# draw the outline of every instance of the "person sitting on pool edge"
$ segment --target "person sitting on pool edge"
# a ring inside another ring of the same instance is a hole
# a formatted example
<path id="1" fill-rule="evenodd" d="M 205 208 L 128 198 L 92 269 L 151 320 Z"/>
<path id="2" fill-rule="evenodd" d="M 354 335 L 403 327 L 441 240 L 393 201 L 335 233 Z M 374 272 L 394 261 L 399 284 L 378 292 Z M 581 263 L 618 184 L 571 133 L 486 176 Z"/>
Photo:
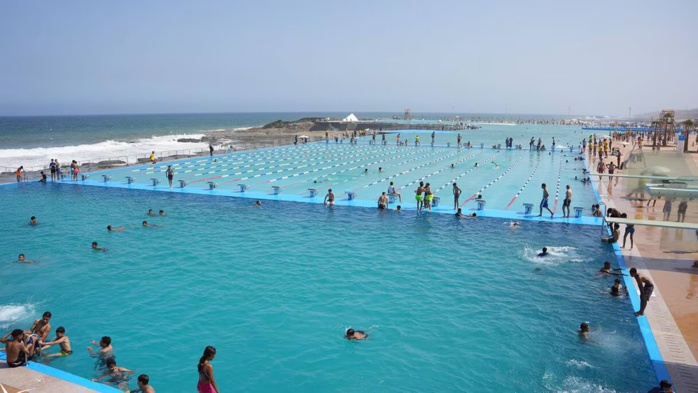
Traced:
<path id="1" fill-rule="evenodd" d="M 363 331 L 355 331 L 354 329 L 350 328 L 346 330 L 346 332 L 344 337 L 349 340 L 360 340 L 368 338 L 368 334 Z"/>
<path id="2" fill-rule="evenodd" d="M 549 255 L 548 250 L 547 252 L 547 247 L 543 247 L 541 252 L 537 254 L 537 257 L 544 257 Z"/>
<path id="3" fill-rule="evenodd" d="M 600 240 L 603 242 L 612 243 L 616 243 L 618 240 L 620 236 L 620 229 L 619 231 L 620 226 L 617 222 L 616 224 L 615 222 L 613 231 L 612 236 L 603 238 Z"/>
<path id="4" fill-rule="evenodd" d="M 122 231 L 126 228 L 122 226 L 122 227 L 113 228 L 111 225 L 108 225 L 107 228 L 108 231 Z"/>
<path id="5" fill-rule="evenodd" d="M 28 365 L 27 364 L 27 360 L 34 352 L 34 345 L 32 344 L 26 345 L 24 341 L 26 336 L 24 331 L 20 329 L 16 329 L 0 338 L 0 343 L 4 343 L 6 346 L 6 362 L 9 368 L 14 368 Z M 8 339 L 9 336 L 13 336 L 11 340 Z"/>

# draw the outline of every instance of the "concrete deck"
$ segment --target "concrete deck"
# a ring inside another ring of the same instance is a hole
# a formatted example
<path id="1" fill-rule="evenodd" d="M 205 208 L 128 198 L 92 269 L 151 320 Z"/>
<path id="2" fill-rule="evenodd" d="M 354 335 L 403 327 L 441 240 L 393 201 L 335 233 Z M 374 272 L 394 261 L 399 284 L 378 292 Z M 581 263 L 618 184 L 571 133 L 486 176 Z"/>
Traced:
<path id="1" fill-rule="evenodd" d="M 637 226 L 634 236 L 634 248 L 630 250 L 629 238 L 625 249 L 618 249 L 628 267 L 636 267 L 641 274 L 649 276 L 655 284 L 655 295 L 650 299 L 644 316 L 638 319 L 642 330 L 645 318 L 649 325 L 664 363 L 677 392 L 698 392 L 698 307 L 696 300 L 698 291 L 698 268 L 692 267 L 694 261 L 698 260 L 698 245 L 692 246 L 697 240 L 695 232 L 679 229 L 641 226 Z M 647 207 L 644 201 L 634 201 L 623 197 L 627 190 L 625 183 L 629 179 L 591 177 L 603 202 L 608 206 L 628 214 L 628 218 L 640 220 L 662 220 L 664 201 L 660 200 L 655 207 Z M 683 158 L 690 173 L 698 175 L 698 154 L 686 154 Z M 698 223 L 698 211 L 689 209 L 686 215 L 686 222 Z M 689 251 L 672 249 L 671 242 L 681 244 L 681 248 L 688 247 Z M 598 158 L 587 161 L 590 168 L 595 168 Z M 623 156 L 627 157 L 632 145 L 623 148 Z M 643 152 L 651 151 L 651 147 L 644 147 Z M 670 219 L 675 219 L 675 209 Z M 614 148 L 621 143 L 614 143 Z M 637 310 L 640 304 L 635 304 Z M 620 228 L 623 235 L 624 228 Z"/>
<path id="2" fill-rule="evenodd" d="M 40 393 L 87 393 L 91 392 L 112 393 L 118 393 L 120 390 L 105 385 L 92 382 L 88 380 L 42 364 L 30 362 L 28 366 L 15 368 L 8 368 L 5 359 L 5 353 L 0 351 L 0 393 L 19 393 L 23 392 Z"/>

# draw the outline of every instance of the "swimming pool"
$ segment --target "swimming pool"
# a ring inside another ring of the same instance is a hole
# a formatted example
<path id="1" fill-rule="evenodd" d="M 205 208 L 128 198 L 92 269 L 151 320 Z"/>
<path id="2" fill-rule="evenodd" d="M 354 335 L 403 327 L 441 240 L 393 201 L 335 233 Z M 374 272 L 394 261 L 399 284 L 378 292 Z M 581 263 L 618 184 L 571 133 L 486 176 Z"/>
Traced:
<path id="1" fill-rule="evenodd" d="M 3 328 L 26 327 L 45 310 L 53 311 L 53 327 L 64 326 L 77 354 L 51 362 L 52 366 L 89 378 L 95 371 L 84 347 L 103 335 L 112 336 L 118 364 L 149 375 L 158 392 L 192 391 L 197 379 L 196 364 L 206 344 L 216 346 L 219 354 L 213 362 L 221 391 L 504 391 L 647 391 L 656 381 L 629 300 L 600 293 L 613 283 L 611 278 L 595 276 L 602 260 L 614 260 L 611 248 L 598 242 L 599 227 L 527 221 L 513 231 L 503 219 L 456 219 L 448 214 L 380 213 L 373 209 L 266 201 L 260 210 L 247 199 L 58 184 L 30 183 L 0 187 L 0 201 L 5 209 L 5 225 L 0 228 L 3 282 L 11 283 L 0 287 L 0 324 Z M 370 332 L 369 340 L 356 343 L 342 339 L 343 330 L 349 326 Z M 581 343 L 575 332 L 582 321 L 591 322 L 593 343 Z M 544 260 L 533 257 L 541 246 L 548 246 L 554 255 Z M 21 251 L 38 263 L 25 266 L 14 261 Z M 146 217 L 147 208 L 166 210 L 166 217 Z M 110 249 L 106 254 L 89 249 L 92 240 Z M 107 224 L 128 226 L 123 232 L 106 232 Z M 31 214 L 41 222 L 36 228 L 26 225 Z M 141 228 L 142 219 L 162 227 Z"/>
<path id="2" fill-rule="evenodd" d="M 435 210 L 450 211 L 453 207 L 452 184 L 456 182 L 463 192 L 458 204 L 465 210 L 478 209 L 476 196 L 481 195 L 488 210 L 507 212 L 513 214 L 524 212 L 524 203 L 530 203 L 537 207 L 541 198 L 541 184 L 546 182 L 550 195 L 550 208 L 560 217 L 566 185 L 570 185 L 574 193 L 572 207 L 581 206 L 589 216 L 595 197 L 590 185 L 581 183 L 583 163 L 579 155 L 568 150 L 546 151 L 514 150 L 493 148 L 482 143 L 474 148 L 457 148 L 455 132 L 439 134 L 440 145 L 422 140 L 422 146 L 398 146 L 394 143 L 381 144 L 380 135 L 372 145 L 370 137 L 365 137 L 356 145 L 331 141 L 242 152 L 116 169 L 93 174 L 82 184 L 142 189 L 170 190 L 165 174 L 170 164 L 175 172 L 173 192 L 202 192 L 215 185 L 211 193 L 260 199 L 275 199 L 321 203 L 328 189 L 333 189 L 339 203 L 349 202 L 365 206 L 374 206 L 377 199 L 392 183 L 403 198 L 394 202 L 408 209 L 416 208 L 414 192 L 420 182 L 430 183 L 435 196 L 441 199 L 441 205 Z M 181 189 L 180 181 L 186 182 L 185 189 Z M 311 196 L 310 190 L 316 190 L 316 196 Z M 402 138 L 408 138 L 409 133 L 403 133 Z M 355 199 L 350 201 L 352 192 Z"/>

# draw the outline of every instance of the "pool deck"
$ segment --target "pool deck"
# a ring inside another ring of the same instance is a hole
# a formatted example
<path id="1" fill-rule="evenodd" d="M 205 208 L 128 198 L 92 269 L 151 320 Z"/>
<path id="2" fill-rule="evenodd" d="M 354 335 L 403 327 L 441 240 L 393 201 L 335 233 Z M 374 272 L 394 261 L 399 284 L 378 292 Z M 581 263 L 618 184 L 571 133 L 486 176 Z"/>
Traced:
<path id="1" fill-rule="evenodd" d="M 0 352 L 0 392 L 14 393 L 25 392 L 40 393 L 44 392 L 49 393 L 86 393 L 90 392 L 111 393 L 121 392 L 122 391 L 102 384 L 96 383 L 88 380 L 42 364 L 30 362 L 28 366 L 9 369 L 6 364 L 4 352 Z"/>
<path id="2" fill-rule="evenodd" d="M 641 274 L 649 276 L 655 286 L 655 291 L 647 306 L 645 316 L 638 319 L 641 330 L 645 338 L 652 362 L 661 378 L 662 367 L 668 372 L 677 392 L 698 392 L 698 307 L 698 269 L 691 266 L 698 258 L 698 252 L 679 251 L 662 248 L 662 240 L 682 235 L 675 229 L 648 227 L 637 227 L 634 236 L 634 248 L 629 250 L 629 239 L 624 249 L 614 245 L 619 263 L 632 267 L 636 267 Z M 598 191 L 600 198 L 608 207 L 612 207 L 628 214 L 629 218 L 648 220 L 662 220 L 663 216 L 662 210 L 664 201 L 660 200 L 658 207 L 646 207 L 644 202 L 636 202 L 623 198 L 626 179 L 620 178 L 611 179 L 604 177 L 599 183 L 598 176 L 592 176 L 593 185 Z M 685 154 L 686 166 L 693 175 L 698 175 L 698 154 Z M 698 212 L 694 210 L 686 213 L 686 222 L 698 223 Z M 635 286 L 634 280 L 625 276 L 626 287 Z M 588 162 L 589 168 L 595 168 L 598 158 L 593 158 Z M 623 156 L 626 157 L 632 146 L 623 147 Z M 640 308 L 636 295 L 633 300 L 634 309 Z M 648 337 L 656 343 L 656 355 Z M 646 147 L 642 150 L 649 151 L 652 147 Z"/>

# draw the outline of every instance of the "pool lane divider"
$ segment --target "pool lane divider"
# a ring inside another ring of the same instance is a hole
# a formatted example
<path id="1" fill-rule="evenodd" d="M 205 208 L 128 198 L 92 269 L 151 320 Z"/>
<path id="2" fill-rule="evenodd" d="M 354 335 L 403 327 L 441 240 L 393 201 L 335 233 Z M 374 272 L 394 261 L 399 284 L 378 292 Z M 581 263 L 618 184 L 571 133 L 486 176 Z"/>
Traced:
<path id="1" fill-rule="evenodd" d="M 663 358 L 659 349 L 652 329 L 646 317 L 635 317 L 642 336 L 652 365 L 656 375 L 657 381 L 666 380 L 671 381 L 671 378 Z M 640 306 L 640 299 L 632 277 L 623 275 L 622 279 L 626 289 L 633 288 L 633 290 L 626 290 L 631 301 L 633 311 Z M 629 270 L 622 251 L 617 243 L 613 243 L 612 246 L 616 260 L 621 269 Z M 593 190 L 597 199 L 597 203 L 603 202 L 598 192 L 598 188 L 593 176 L 589 176 Z M 585 168 L 589 173 L 589 168 L 586 156 L 583 155 L 583 163 Z M 602 226 L 606 233 L 610 235 L 609 227 L 601 221 Z"/>
<path id="2" fill-rule="evenodd" d="M 318 168 L 302 173 L 295 174 L 267 181 L 261 183 L 269 183 L 275 181 L 284 180 L 310 173 L 312 173 L 341 166 L 348 165 L 362 161 L 360 160 L 356 159 L 348 162 L 344 161 L 337 164 L 324 167 Z M 429 154 L 424 154 L 401 162 L 395 165 L 400 165 L 412 161 L 440 153 L 442 150 L 436 152 L 432 152 Z M 381 160 L 380 163 L 401 158 L 410 155 L 406 152 L 400 155 Z M 390 155 L 391 151 L 386 151 L 385 153 L 378 156 L 379 157 L 385 157 Z M 296 184 L 300 182 L 295 182 L 293 183 L 283 184 L 283 186 L 287 186 Z M 355 155 L 351 157 L 362 157 L 369 154 Z M 354 170 L 359 168 L 359 166 L 354 167 L 346 170 Z M 336 173 L 341 173 L 345 171 L 335 172 Z M 332 174 L 330 174 L 323 176 L 326 177 Z M 328 183 L 329 186 L 332 183 Z"/>
<path id="3" fill-rule="evenodd" d="M 482 188 L 472 196 L 459 205 L 459 206 L 463 206 L 464 205 L 468 202 L 474 199 L 490 186 L 497 182 L 499 180 L 505 175 L 520 161 L 524 154 L 520 154 L 517 160 L 512 164 L 502 173 L 499 176 Z"/>
<path id="4" fill-rule="evenodd" d="M 561 177 L 562 157 L 560 160 L 558 176 L 557 182 L 556 189 L 555 201 L 553 211 L 553 216 L 556 212 L 557 206 L 558 204 L 560 187 Z"/>
<path id="5" fill-rule="evenodd" d="M 275 181 L 283 180 L 294 177 L 316 172 L 325 169 L 329 169 L 335 167 L 350 165 L 361 161 L 363 160 L 356 157 L 363 157 L 376 153 L 373 151 L 369 152 L 341 157 L 342 161 L 337 164 L 325 167 L 315 168 L 312 170 L 305 171 L 298 173 L 261 182 L 256 184 L 269 183 Z M 378 160 L 373 162 L 355 166 L 335 173 L 342 173 L 351 170 L 355 170 L 361 167 L 371 165 L 375 165 L 385 161 L 383 160 Z M 385 157 L 390 155 L 394 152 L 390 149 L 381 149 L 384 150 L 383 154 L 378 155 L 377 157 Z M 335 158 L 326 161 L 326 163 L 333 162 L 337 162 L 337 158 Z M 233 181 L 237 181 L 246 180 L 246 178 L 242 178 L 238 179 L 234 179 Z M 354 160 L 346 161 L 346 158 L 355 158 Z M 396 157 L 401 157 L 407 155 L 406 153 Z M 300 166 L 296 168 L 301 168 L 305 166 Z M 258 177 L 257 175 L 252 177 Z"/>
<path id="6" fill-rule="evenodd" d="M 373 185 L 392 179 L 411 172 L 429 165 L 451 158 L 455 156 L 461 152 L 457 152 L 440 158 L 427 162 L 423 164 L 406 170 L 385 178 L 365 185 L 352 191 L 355 191 L 361 188 L 366 188 Z M 442 169 L 422 177 L 409 183 L 399 187 L 396 189 L 401 190 L 408 186 L 417 182 L 423 180 L 432 175 L 441 172 L 447 168 Z M 480 152 L 464 158 L 460 161 L 463 161 L 482 153 Z"/>
<path id="7" fill-rule="evenodd" d="M 540 156 L 538 156 L 538 161 L 537 159 L 536 165 L 532 173 L 531 174 L 509 203 L 505 208 L 504 210 L 508 210 L 509 208 L 520 195 L 532 179 L 536 172 L 540 164 Z"/>
<path id="8" fill-rule="evenodd" d="M 458 153 L 454 153 L 454 154 L 449 155 L 425 164 L 407 171 L 405 171 L 399 174 L 400 175 L 404 174 L 433 163 L 441 161 L 444 159 L 452 157 Z M 432 175 L 433 174 L 428 174 L 420 178 L 414 180 L 398 188 L 398 190 L 401 190 L 423 180 Z M 470 156 L 472 159 L 472 157 L 478 155 L 476 154 Z"/>
<path id="9" fill-rule="evenodd" d="M 283 180 L 323 170 L 359 162 L 362 160 L 355 159 L 349 162 L 343 161 L 338 164 L 324 167 L 316 168 L 312 170 L 286 176 L 266 181 L 266 183 Z M 356 166 L 352 168 L 347 168 L 346 171 L 351 170 L 355 170 L 362 166 L 371 165 L 375 165 L 386 162 L 393 159 L 398 159 L 409 155 L 409 153 L 405 152 L 403 154 L 388 158 L 379 160 L 363 165 Z M 375 157 L 383 157 L 390 156 L 393 150 L 387 150 L 383 153 Z M 374 153 L 373 151 L 365 154 L 357 154 L 350 156 L 351 158 L 362 157 Z M 422 157 L 416 157 L 412 159 L 404 162 L 408 162 Z M 341 173 L 345 171 L 335 172 L 336 173 Z M 437 154 L 438 153 L 433 153 L 430 155 Z M 332 162 L 336 160 L 328 160 Z M 426 153 L 424 156 L 428 156 Z M 399 166 L 402 163 L 398 163 Z"/>
<path id="10" fill-rule="evenodd" d="M 457 180 L 466 175 L 475 169 L 477 168 L 475 167 L 471 167 L 466 171 L 462 173 L 435 190 L 434 193 L 435 194 L 450 185 L 454 184 Z M 461 162 L 466 161 L 464 160 L 468 159 L 478 155 L 477 154 L 469 156 L 465 159 L 461 160 Z M 493 158 L 497 155 L 496 154 L 489 158 L 491 159 Z"/>
<path id="11" fill-rule="evenodd" d="M 349 168 L 339 171 L 328 174 L 324 177 L 327 177 L 335 175 L 344 173 L 348 171 L 355 170 L 365 166 L 375 164 L 375 163 L 370 163 L 368 164 L 360 165 Z M 439 153 L 442 151 L 438 151 L 436 152 L 432 152 L 428 154 L 424 154 L 423 157 L 426 157 L 434 155 Z M 402 157 L 407 156 L 410 154 L 406 152 L 405 153 L 397 157 Z M 341 183 L 330 183 L 327 185 L 336 186 Z M 344 180 L 342 183 L 355 179 L 356 177 L 353 178 Z M 377 161 L 376 163 L 379 162 L 383 162 L 381 161 Z"/>

